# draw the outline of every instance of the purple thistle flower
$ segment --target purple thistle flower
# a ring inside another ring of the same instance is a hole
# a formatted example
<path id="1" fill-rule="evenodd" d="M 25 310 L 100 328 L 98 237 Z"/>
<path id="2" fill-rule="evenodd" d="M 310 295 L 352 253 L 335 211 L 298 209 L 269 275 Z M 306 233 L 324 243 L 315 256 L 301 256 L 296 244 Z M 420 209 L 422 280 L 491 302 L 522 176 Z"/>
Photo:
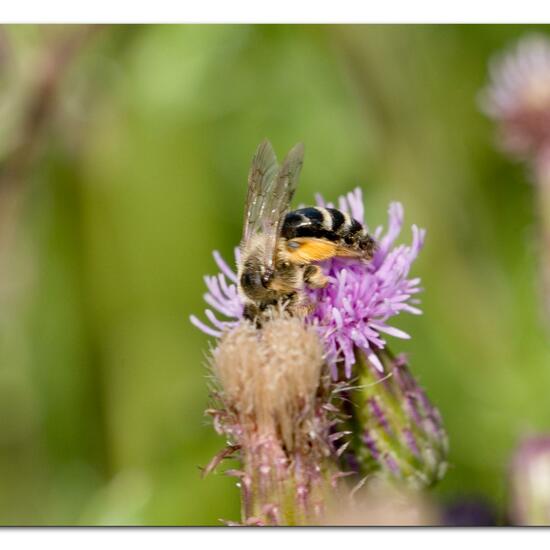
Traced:
<path id="1" fill-rule="evenodd" d="M 228 472 L 240 480 L 243 524 L 305 524 L 321 520 L 326 499 L 340 492 L 338 480 L 350 476 L 377 474 L 420 488 L 441 479 L 445 468 L 446 438 L 439 415 L 409 372 L 403 357 L 394 357 L 386 347 L 385 335 L 407 339 L 409 335 L 395 327 L 391 319 L 402 312 L 421 314 L 415 294 L 420 292 L 420 278 L 409 278 L 410 267 L 424 244 L 425 231 L 413 225 L 411 245 L 395 244 L 402 230 L 404 213 L 400 203 L 390 203 L 387 229 L 380 227 L 371 233 L 377 245 L 369 262 L 359 258 L 334 258 L 318 264 L 327 282 L 323 289 L 305 288 L 300 298 L 305 315 L 291 316 L 284 307 L 271 309 L 259 328 L 248 320 L 240 294 L 238 275 L 216 251 L 213 255 L 221 273 L 205 277 L 208 324 L 191 315 L 191 322 L 201 330 L 218 339 L 211 358 L 216 407 L 210 410 L 216 430 L 227 437 L 227 447 L 204 469 L 207 474 L 230 455 L 239 460 L 242 468 Z M 337 206 L 366 229 L 361 189 L 357 189 L 340 198 Z M 318 206 L 335 207 L 318 196 Z M 239 249 L 235 250 L 236 265 L 240 265 Z"/>
<path id="2" fill-rule="evenodd" d="M 420 291 L 420 278 L 408 278 L 410 268 L 423 245 L 425 230 L 412 226 L 413 237 L 411 245 L 393 246 L 403 227 L 403 206 L 395 202 L 390 204 L 388 226 L 386 233 L 379 226 L 374 233 L 378 248 L 371 262 L 366 263 L 353 259 L 334 258 L 321 264 L 324 272 L 329 277 L 329 283 L 324 289 L 309 289 L 308 293 L 315 308 L 307 318 L 308 322 L 318 327 L 325 347 L 326 359 L 334 379 L 339 378 L 338 365 L 341 361 L 344 366 L 344 377 L 351 378 L 356 350 L 361 350 L 375 368 L 383 372 L 383 367 L 375 351 L 385 349 L 386 343 L 383 334 L 408 339 L 409 335 L 389 324 L 391 318 L 403 312 L 420 314 L 414 295 Z M 237 291 L 237 275 L 221 257 L 218 252 L 214 252 L 214 258 L 221 272 L 216 276 L 206 276 L 205 280 L 208 290 L 204 297 L 206 302 L 215 310 L 225 316 L 226 320 L 219 320 L 210 308 L 204 312 L 212 325 L 208 325 L 191 315 L 191 322 L 201 330 L 209 335 L 219 338 L 224 331 L 235 326 L 242 317 L 243 306 Z M 338 208 L 364 224 L 364 212 L 361 189 L 356 190 L 339 199 Z M 317 205 L 325 206 L 323 199 L 317 196 Z M 238 248 L 235 253 L 238 263 Z"/>

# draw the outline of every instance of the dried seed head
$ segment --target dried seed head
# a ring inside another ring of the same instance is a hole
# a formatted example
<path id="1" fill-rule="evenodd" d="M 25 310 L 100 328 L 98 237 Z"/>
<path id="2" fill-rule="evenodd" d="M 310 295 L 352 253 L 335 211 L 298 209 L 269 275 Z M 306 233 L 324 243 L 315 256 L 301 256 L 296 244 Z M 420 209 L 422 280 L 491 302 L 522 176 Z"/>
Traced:
<path id="1" fill-rule="evenodd" d="M 216 395 L 221 402 L 220 408 L 213 413 L 218 431 L 227 435 L 232 449 L 238 449 L 242 469 L 231 474 L 238 476 L 241 489 L 243 522 L 259 522 L 263 524 L 309 524 L 322 514 L 325 494 L 333 490 L 332 478 L 335 468 L 333 440 L 334 414 L 330 409 L 328 386 L 330 378 L 324 365 L 322 344 L 315 329 L 297 317 L 290 317 L 278 310 L 259 329 L 247 321 L 242 321 L 222 338 L 212 357 L 212 368 L 219 387 Z"/>
<path id="2" fill-rule="evenodd" d="M 317 392 L 321 382 L 321 371 L 323 364 L 322 345 L 314 329 L 305 325 L 299 317 L 274 316 L 258 331 L 252 323 L 242 322 L 224 336 L 214 354 L 213 369 L 220 383 L 225 400 L 228 406 L 237 412 L 243 426 L 252 427 L 262 434 L 280 434 L 288 450 L 294 447 L 297 429 L 303 421 L 313 414 Z"/>

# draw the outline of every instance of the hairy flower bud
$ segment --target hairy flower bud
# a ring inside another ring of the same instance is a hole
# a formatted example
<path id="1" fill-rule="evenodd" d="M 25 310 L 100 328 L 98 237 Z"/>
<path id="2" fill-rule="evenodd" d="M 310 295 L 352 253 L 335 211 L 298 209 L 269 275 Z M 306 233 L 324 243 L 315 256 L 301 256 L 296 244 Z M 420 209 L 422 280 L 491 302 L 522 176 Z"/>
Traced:
<path id="1" fill-rule="evenodd" d="M 229 472 L 239 478 L 242 495 L 242 516 L 245 523 L 266 524 L 305 524 L 313 522 L 323 513 L 324 494 L 332 488 L 333 457 L 331 425 L 325 405 L 328 401 L 322 346 L 316 331 L 304 324 L 302 319 L 276 315 L 258 330 L 251 322 L 243 321 L 221 338 L 219 346 L 213 351 L 212 368 L 219 387 L 217 394 L 220 405 L 219 409 L 212 411 L 217 429 L 228 437 L 231 450 L 239 450 L 242 470 Z"/>
<path id="2" fill-rule="evenodd" d="M 446 470 L 446 460 L 448 441 L 439 412 L 431 403 L 410 372 L 403 356 L 394 357 L 387 349 L 378 352 L 378 358 L 385 368 L 383 373 L 373 366 L 361 352 L 356 352 L 357 385 L 349 394 L 351 404 L 349 412 L 353 426 L 351 444 L 344 458 L 355 463 L 358 470 L 364 474 L 378 472 L 412 487 L 427 487 L 442 478 Z"/>

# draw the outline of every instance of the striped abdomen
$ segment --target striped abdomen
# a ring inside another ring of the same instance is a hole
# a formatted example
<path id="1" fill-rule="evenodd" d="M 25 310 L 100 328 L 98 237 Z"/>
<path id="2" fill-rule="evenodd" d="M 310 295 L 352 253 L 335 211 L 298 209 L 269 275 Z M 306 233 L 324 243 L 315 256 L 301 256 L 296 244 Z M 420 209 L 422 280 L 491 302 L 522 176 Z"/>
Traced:
<path id="1" fill-rule="evenodd" d="M 346 213 L 334 208 L 312 207 L 306 207 L 288 213 L 284 219 L 281 236 L 289 240 L 294 238 L 305 237 L 321 238 L 336 242 L 341 246 L 363 252 L 366 258 L 371 258 L 375 248 L 375 241 L 367 232 L 363 225 Z"/>

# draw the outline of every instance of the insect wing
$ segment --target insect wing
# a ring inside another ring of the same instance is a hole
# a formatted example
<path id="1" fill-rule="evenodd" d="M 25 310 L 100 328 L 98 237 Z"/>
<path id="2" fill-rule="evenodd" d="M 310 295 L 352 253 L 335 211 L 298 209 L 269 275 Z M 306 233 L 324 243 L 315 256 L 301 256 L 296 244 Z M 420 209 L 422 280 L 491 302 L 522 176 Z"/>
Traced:
<path id="1" fill-rule="evenodd" d="M 248 178 L 248 189 L 244 213 L 243 234 L 242 245 L 246 245 L 251 236 L 263 230 L 263 219 L 266 214 L 266 207 L 275 184 L 278 171 L 278 165 L 275 153 L 269 141 L 264 140 L 258 147 L 253 158 Z"/>
<path id="2" fill-rule="evenodd" d="M 265 264 L 268 268 L 273 269 L 277 243 L 284 218 L 289 209 L 289 206 L 297 186 L 298 180 L 303 163 L 304 149 L 303 144 L 299 143 L 289 152 L 282 165 L 272 188 L 270 188 L 267 198 L 266 207 L 262 217 L 262 231 L 266 236 L 265 255 L 264 260 Z"/>

